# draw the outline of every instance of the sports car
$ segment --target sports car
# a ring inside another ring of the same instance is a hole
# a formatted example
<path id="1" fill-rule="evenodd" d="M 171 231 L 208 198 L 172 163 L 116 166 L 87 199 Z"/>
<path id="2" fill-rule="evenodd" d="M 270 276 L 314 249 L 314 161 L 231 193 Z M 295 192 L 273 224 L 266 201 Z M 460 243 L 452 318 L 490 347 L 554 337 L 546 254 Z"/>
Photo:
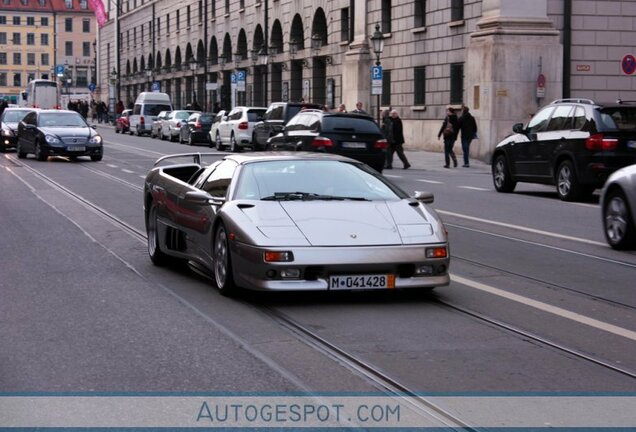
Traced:
<path id="1" fill-rule="evenodd" d="M 144 207 L 150 259 L 158 266 L 174 261 L 189 262 L 198 268 L 206 269 L 223 295 L 227 295 L 240 288 L 268 291 L 339 290 L 360 290 L 416 288 L 428 289 L 449 284 L 449 249 L 446 231 L 441 220 L 431 206 L 433 194 L 418 191 L 411 197 L 365 164 L 339 155 L 298 152 L 266 152 L 228 155 L 204 167 L 201 158 L 218 154 L 182 154 L 162 157 L 147 175 L 144 186 Z M 194 162 L 174 163 L 175 159 L 191 158 Z"/>

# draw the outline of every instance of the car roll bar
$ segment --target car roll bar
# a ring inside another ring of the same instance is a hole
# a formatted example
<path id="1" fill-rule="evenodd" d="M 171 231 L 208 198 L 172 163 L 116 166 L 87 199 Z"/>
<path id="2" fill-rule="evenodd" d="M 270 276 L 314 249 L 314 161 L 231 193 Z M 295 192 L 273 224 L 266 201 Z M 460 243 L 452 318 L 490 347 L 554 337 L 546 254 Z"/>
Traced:
<path id="1" fill-rule="evenodd" d="M 154 166 L 156 166 L 160 163 L 166 160 L 175 158 L 186 157 L 192 157 L 195 164 L 201 165 L 201 157 L 204 156 L 214 156 L 214 155 L 218 156 L 218 152 L 214 153 L 205 153 L 195 152 L 193 153 L 187 153 L 168 155 L 164 156 L 160 158 L 155 161 Z"/>

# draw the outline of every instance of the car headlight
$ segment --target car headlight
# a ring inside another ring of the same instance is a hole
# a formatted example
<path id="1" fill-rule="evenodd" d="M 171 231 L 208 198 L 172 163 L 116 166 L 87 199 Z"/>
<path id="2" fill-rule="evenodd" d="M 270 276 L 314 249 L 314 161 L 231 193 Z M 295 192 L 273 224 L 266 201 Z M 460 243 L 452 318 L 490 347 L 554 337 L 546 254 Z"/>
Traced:
<path id="1" fill-rule="evenodd" d="M 7 128 L 2 128 L 1 134 L 3 135 L 1 136 L 6 136 L 8 137 L 13 136 L 13 133 L 11 129 Z"/>
<path id="2" fill-rule="evenodd" d="M 89 144 L 101 144 L 102 142 L 102 137 L 98 135 L 96 135 L 89 139 Z"/>
<path id="3" fill-rule="evenodd" d="M 61 140 L 57 137 L 52 135 L 46 135 L 45 138 L 46 142 L 50 144 L 61 144 Z"/>

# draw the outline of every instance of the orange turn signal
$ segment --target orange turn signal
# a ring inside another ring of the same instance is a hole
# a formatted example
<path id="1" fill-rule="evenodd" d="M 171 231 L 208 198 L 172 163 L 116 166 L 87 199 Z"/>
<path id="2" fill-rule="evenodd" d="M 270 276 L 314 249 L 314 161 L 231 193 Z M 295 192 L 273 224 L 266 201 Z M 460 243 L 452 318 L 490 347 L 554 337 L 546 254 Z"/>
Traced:
<path id="1" fill-rule="evenodd" d="M 445 246 L 443 247 L 426 248 L 426 257 L 429 258 L 446 258 L 447 256 L 447 249 Z"/>
<path id="2" fill-rule="evenodd" d="M 264 262 L 293 262 L 293 256 L 292 252 L 288 251 L 268 251 L 264 253 Z"/>

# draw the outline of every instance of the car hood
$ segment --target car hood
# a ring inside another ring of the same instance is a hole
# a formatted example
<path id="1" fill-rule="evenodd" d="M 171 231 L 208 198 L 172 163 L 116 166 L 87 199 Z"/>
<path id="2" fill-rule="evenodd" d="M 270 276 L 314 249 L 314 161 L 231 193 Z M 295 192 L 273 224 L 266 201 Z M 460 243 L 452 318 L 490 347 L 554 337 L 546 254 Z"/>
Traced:
<path id="1" fill-rule="evenodd" d="M 85 128 L 77 127 L 40 127 L 40 130 L 45 134 L 49 134 L 58 136 L 71 137 L 86 138 L 92 136 L 92 129 L 84 127 Z"/>
<path id="2" fill-rule="evenodd" d="M 261 202 L 243 209 L 243 213 L 250 219 L 262 234 L 273 240 L 293 243 L 306 241 L 313 246 L 370 246 L 411 244 L 437 241 L 432 224 L 420 206 L 413 207 L 406 199 L 401 201 L 371 201 L 367 202 L 345 201 L 307 201 Z"/>

